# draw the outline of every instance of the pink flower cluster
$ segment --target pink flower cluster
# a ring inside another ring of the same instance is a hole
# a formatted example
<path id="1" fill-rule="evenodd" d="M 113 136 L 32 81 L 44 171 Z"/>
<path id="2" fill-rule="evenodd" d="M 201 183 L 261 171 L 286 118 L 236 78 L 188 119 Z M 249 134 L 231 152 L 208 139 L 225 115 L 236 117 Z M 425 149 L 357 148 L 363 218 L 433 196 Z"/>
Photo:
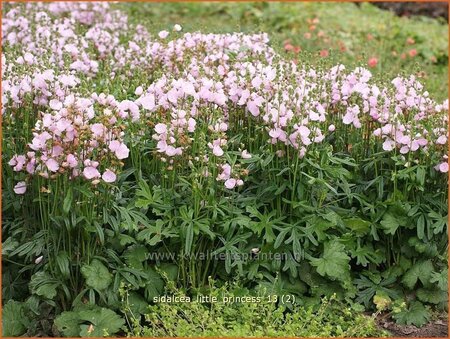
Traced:
<path id="1" fill-rule="evenodd" d="M 82 176 L 93 182 L 114 182 L 122 161 L 129 156 L 129 147 L 138 147 L 142 143 L 150 144 L 154 151 L 152 155 L 171 166 L 197 160 L 205 175 L 218 168 L 217 178 L 228 190 L 242 185 L 240 165 L 257 151 L 249 145 L 240 145 L 238 165 L 231 166 L 226 156 L 237 149 L 230 141 L 241 128 L 247 128 L 250 133 L 260 133 L 264 141 L 262 147 L 270 147 L 279 157 L 292 156 L 304 157 L 309 149 L 322 142 L 331 134 L 353 133 L 369 140 L 371 145 L 387 152 L 396 152 L 405 157 L 405 162 L 416 159 L 422 154 L 428 157 L 438 171 L 447 172 L 448 101 L 439 104 L 432 100 L 417 79 L 397 77 L 388 86 L 381 86 L 372 76 L 370 71 L 361 67 L 349 72 L 342 64 L 329 69 L 315 69 L 284 60 L 271 48 L 267 34 L 221 34 L 181 33 L 181 26 L 175 25 L 171 32 L 163 30 L 153 37 L 142 25 L 131 26 L 123 13 L 112 11 L 107 3 L 66 3 L 17 5 L 5 14 L 2 26 L 4 53 L 2 57 L 3 112 L 10 120 L 20 121 L 26 112 L 38 111 L 43 113 L 32 118 L 37 121 L 31 141 L 22 155 L 16 155 L 9 161 L 14 171 L 51 177 L 66 172 L 72 177 Z M 131 79 L 139 84 L 131 89 L 121 88 L 122 81 Z M 98 84 L 115 95 L 96 94 L 95 88 Z M 24 188 L 22 181 L 14 190 L 20 194 Z M 76 34 L 80 25 L 84 26 L 84 34 Z"/>
<path id="2" fill-rule="evenodd" d="M 32 140 L 28 145 L 29 151 L 24 155 L 14 155 L 9 164 L 17 172 L 24 171 L 31 175 L 37 174 L 45 178 L 54 178 L 58 175 L 67 173 L 71 179 L 81 176 L 97 185 L 102 180 L 107 183 L 116 182 L 116 173 L 123 165 L 121 161 L 129 157 L 129 150 L 123 141 L 124 132 L 120 122 L 119 105 L 112 96 L 93 94 L 91 98 L 82 98 L 71 95 L 67 96 L 63 103 L 53 99 L 49 103 L 50 112 L 42 114 L 35 127 Z M 24 193 L 22 184 L 15 191 L 19 194 Z"/>

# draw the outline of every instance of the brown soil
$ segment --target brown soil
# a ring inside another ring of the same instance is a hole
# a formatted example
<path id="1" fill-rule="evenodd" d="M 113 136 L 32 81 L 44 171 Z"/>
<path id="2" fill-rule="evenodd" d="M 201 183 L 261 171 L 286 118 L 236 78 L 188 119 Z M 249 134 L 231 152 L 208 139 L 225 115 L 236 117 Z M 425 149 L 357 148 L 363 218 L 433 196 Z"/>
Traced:
<path id="1" fill-rule="evenodd" d="M 378 2 L 374 3 L 374 5 L 384 9 L 387 9 L 393 11 L 398 15 L 403 16 L 420 15 L 432 17 L 434 18 L 441 17 L 445 18 L 448 22 L 448 3 L 442 2 Z"/>
<path id="2" fill-rule="evenodd" d="M 384 317 L 378 317 L 377 322 L 378 326 L 390 332 L 393 337 L 405 337 L 428 338 L 432 337 L 439 338 L 448 338 L 448 319 L 447 315 L 443 315 L 436 319 L 431 321 L 425 325 L 420 328 L 412 325 L 399 325 L 395 323 L 392 319 L 387 319 Z"/>

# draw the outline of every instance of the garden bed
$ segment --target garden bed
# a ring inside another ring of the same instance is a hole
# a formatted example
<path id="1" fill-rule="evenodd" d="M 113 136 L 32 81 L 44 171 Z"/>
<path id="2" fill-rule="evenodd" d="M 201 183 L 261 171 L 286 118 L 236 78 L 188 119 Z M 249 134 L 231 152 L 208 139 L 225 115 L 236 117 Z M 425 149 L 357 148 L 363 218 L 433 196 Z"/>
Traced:
<path id="1" fill-rule="evenodd" d="M 120 336 L 153 337 L 189 336 L 326 337 L 372 337 L 394 335 L 444 334 L 448 301 L 448 131 L 447 66 L 448 26 L 438 21 L 399 18 L 367 4 L 259 4 L 55 3 L 4 4 L 3 22 L 2 88 L 3 92 L 2 212 L 3 336 Z"/>

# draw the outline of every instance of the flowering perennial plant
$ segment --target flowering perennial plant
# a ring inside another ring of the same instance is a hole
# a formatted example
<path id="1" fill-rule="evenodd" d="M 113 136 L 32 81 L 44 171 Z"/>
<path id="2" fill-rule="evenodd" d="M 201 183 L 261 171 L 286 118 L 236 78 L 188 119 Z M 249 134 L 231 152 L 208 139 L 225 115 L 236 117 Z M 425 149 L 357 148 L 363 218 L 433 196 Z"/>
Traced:
<path id="1" fill-rule="evenodd" d="M 147 299 L 161 290 L 151 285 L 153 266 L 142 258 L 124 262 L 116 254 L 129 258 L 156 248 L 159 252 L 168 247 L 192 254 L 210 249 L 228 255 L 254 247 L 287 253 L 291 259 L 280 262 L 250 263 L 237 259 L 227 259 L 222 268 L 212 262 L 198 262 L 188 257 L 175 262 L 180 282 L 187 287 L 202 287 L 210 274 L 223 278 L 234 272 L 263 285 L 267 275 L 278 273 L 293 284 L 295 279 L 311 295 L 325 294 L 313 280 L 305 281 L 299 271 L 310 272 L 319 285 L 328 279 L 345 290 L 346 296 L 368 305 L 367 294 L 357 294 L 366 286 L 354 277 L 350 265 L 365 269 L 381 267 L 389 272 L 406 260 L 397 276 L 408 273 L 417 262 L 417 257 L 393 242 L 405 243 L 428 256 L 443 255 L 446 245 L 438 235 L 444 232 L 446 205 L 445 185 L 448 169 L 448 101 L 436 103 L 414 76 L 399 76 L 391 81 L 376 79 L 363 66 L 348 71 L 343 64 L 327 69 L 287 61 L 271 47 L 268 34 L 210 34 L 184 32 L 180 24 L 152 35 L 144 26 L 129 24 L 126 16 L 105 3 L 57 2 L 6 6 L 3 21 L 2 87 L 3 147 L 3 196 L 7 202 L 4 216 L 6 240 L 12 247 L 8 255 L 24 257 L 27 263 L 41 257 L 38 265 L 44 273 L 54 278 L 54 294 L 34 288 L 32 293 L 50 300 L 58 296 L 63 309 L 69 309 L 71 302 L 87 295 L 93 303 L 98 293 L 101 302 L 114 304 L 114 290 L 122 280 L 144 290 Z M 87 265 L 95 265 L 115 273 L 116 283 L 101 288 L 93 283 Z M 432 250 L 420 249 L 420 241 L 429 246 Z M 22 223 L 31 227 L 25 231 L 19 227 Z M 441 263 L 433 262 L 437 272 Z"/>

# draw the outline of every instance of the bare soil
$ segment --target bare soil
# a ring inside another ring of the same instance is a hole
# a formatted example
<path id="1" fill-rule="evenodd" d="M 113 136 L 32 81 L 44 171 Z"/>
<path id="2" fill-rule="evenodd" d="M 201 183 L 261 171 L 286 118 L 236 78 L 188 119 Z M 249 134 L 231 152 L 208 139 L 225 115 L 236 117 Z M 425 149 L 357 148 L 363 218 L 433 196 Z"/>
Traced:
<path id="1" fill-rule="evenodd" d="M 378 2 L 374 3 L 374 5 L 384 9 L 387 9 L 395 12 L 397 15 L 404 16 L 420 15 L 432 17 L 434 18 L 441 17 L 445 18 L 448 22 L 448 3 L 440 2 Z"/>
<path id="2" fill-rule="evenodd" d="M 412 325 L 400 325 L 396 324 L 394 320 L 384 317 L 380 316 L 377 320 L 377 324 L 382 328 L 390 332 L 393 337 L 404 337 L 427 338 L 448 338 L 448 315 L 442 315 L 426 324 L 420 328 Z"/>

